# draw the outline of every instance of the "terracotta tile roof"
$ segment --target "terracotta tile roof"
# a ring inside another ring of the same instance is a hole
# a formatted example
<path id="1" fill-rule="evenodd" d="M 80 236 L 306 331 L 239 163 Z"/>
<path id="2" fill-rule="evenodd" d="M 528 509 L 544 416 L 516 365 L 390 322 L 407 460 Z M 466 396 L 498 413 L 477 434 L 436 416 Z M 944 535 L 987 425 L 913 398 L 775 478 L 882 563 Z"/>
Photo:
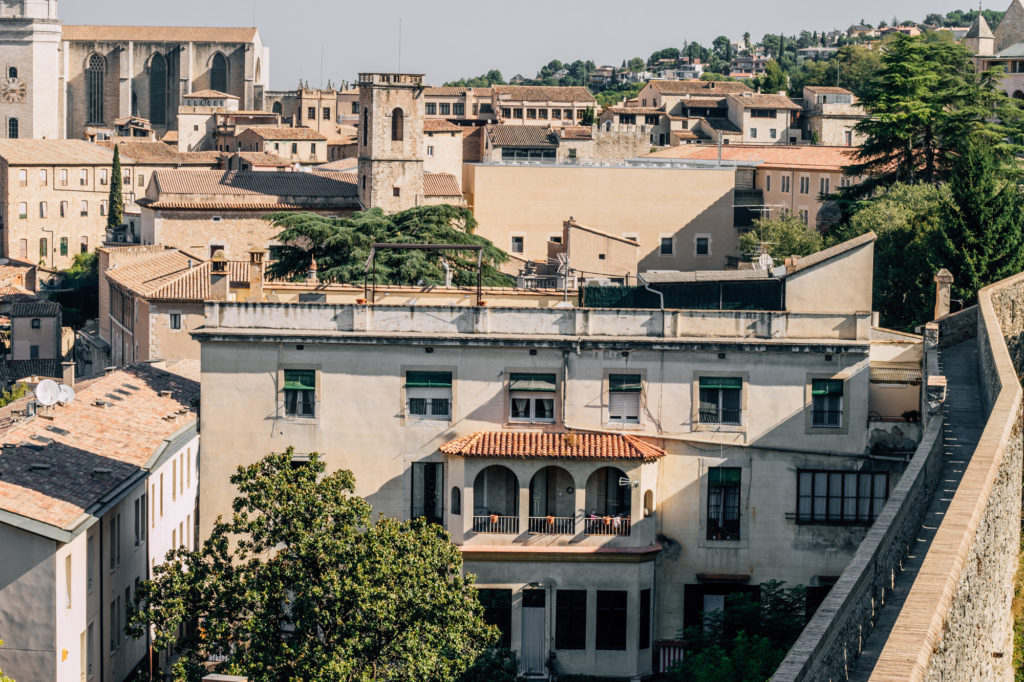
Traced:
<path id="1" fill-rule="evenodd" d="M 6 284 L 0 287 L 0 303 L 10 303 L 32 301 L 38 300 L 36 294 L 20 285 L 16 284 Z"/>
<path id="2" fill-rule="evenodd" d="M 871 363 L 869 370 L 869 383 L 921 384 L 922 380 L 922 370 L 920 366 L 877 363 Z"/>
<path id="3" fill-rule="evenodd" d="M 691 130 L 688 129 L 684 130 L 680 130 L 672 131 L 671 134 L 676 138 L 680 140 L 687 140 L 698 139 L 699 136 Z"/>
<path id="4" fill-rule="evenodd" d="M 446 97 L 466 95 L 467 87 L 443 86 L 432 86 L 424 88 L 423 94 L 426 96 L 442 96 Z"/>
<path id="5" fill-rule="evenodd" d="M 461 127 L 445 119 L 424 119 L 424 132 L 459 132 L 463 129 Z"/>
<path id="6" fill-rule="evenodd" d="M 326 171 L 307 172 L 192 170 L 159 170 L 154 173 L 153 180 L 156 184 L 159 200 L 164 201 L 171 198 L 166 195 L 205 195 L 241 197 L 249 197 L 256 201 L 262 199 L 270 203 L 277 203 L 280 198 L 328 198 L 353 197 L 357 195 L 355 174 Z M 197 200 L 190 198 L 181 200 Z"/>
<path id="7" fill-rule="evenodd" d="M 236 152 L 240 158 L 248 163 L 258 166 L 267 166 L 286 167 L 291 165 L 291 162 L 279 156 L 264 152 L 258 152 L 245 151 L 241 152 Z M 221 160 L 229 158 L 234 155 L 228 153 L 221 153 Z"/>
<path id="8" fill-rule="evenodd" d="M 818 94 L 844 94 L 853 95 L 852 91 L 844 88 L 833 86 L 808 85 L 803 88 L 810 92 Z"/>
<path id="9" fill-rule="evenodd" d="M 518 432 L 506 431 L 490 432 L 480 431 L 442 445 L 440 449 L 444 454 L 468 457 L 530 458 L 545 457 L 571 459 L 652 460 L 662 457 L 665 453 L 662 449 L 629 435 L 581 432 Z"/>
<path id="10" fill-rule="evenodd" d="M 492 87 L 495 100 L 534 102 L 576 102 L 593 103 L 597 101 L 587 88 L 580 86 L 518 86 L 496 85 Z"/>
<path id="11" fill-rule="evenodd" d="M 726 118 L 712 117 L 705 117 L 703 119 L 709 126 L 715 130 L 727 133 L 742 133 L 742 130 L 735 124 Z"/>
<path id="12" fill-rule="evenodd" d="M 4 159 L 11 165 L 100 165 L 109 166 L 112 162 L 112 151 L 84 140 L 39 140 L 17 139 L 15 140 L 0 140 L 0 158 Z"/>
<path id="13" fill-rule="evenodd" d="M 826 169 L 840 172 L 843 167 L 853 162 L 852 154 L 856 148 L 803 145 L 794 146 L 756 145 L 730 145 L 722 147 L 722 158 L 726 161 L 749 161 L 760 162 L 764 168 L 803 168 Z M 651 157 L 703 160 L 714 160 L 718 158 L 718 148 L 701 145 L 682 145 L 650 154 Z"/>
<path id="14" fill-rule="evenodd" d="M 754 94 L 752 95 L 729 95 L 729 100 L 746 109 L 757 108 L 791 109 L 796 110 L 803 108 L 785 95 L 773 94 Z"/>
<path id="15" fill-rule="evenodd" d="M 322 164 L 317 167 L 317 172 L 335 171 L 336 172 L 354 172 L 358 165 L 358 158 L 354 157 L 349 157 Z M 353 182 L 357 181 L 353 178 Z"/>
<path id="16" fill-rule="evenodd" d="M 606 108 L 606 111 L 618 114 L 663 114 L 665 113 L 664 109 L 653 107 L 627 106 L 614 106 Z"/>
<path id="17" fill-rule="evenodd" d="M 239 100 L 240 98 L 234 95 L 211 89 L 205 89 L 183 95 L 183 98 L 223 99 L 230 99 Z"/>
<path id="18" fill-rule="evenodd" d="M 33 301 L 23 301 L 14 303 L 11 308 L 10 317 L 55 317 L 60 314 L 61 308 L 59 304 L 41 299 Z"/>
<path id="19" fill-rule="evenodd" d="M 128 41 L 166 43 L 209 42 L 234 43 L 252 43 L 259 33 L 257 28 L 197 27 L 140 26 L 103 26 L 83 25 L 79 26 L 65 25 L 62 28 L 62 38 L 66 41 L 126 42 Z"/>
<path id="20" fill-rule="evenodd" d="M 488 125 L 486 129 L 490 144 L 495 147 L 517 146 L 528 147 L 553 147 L 557 146 L 555 135 L 551 129 L 539 126 L 515 125 Z"/>
<path id="21" fill-rule="evenodd" d="M 55 378 L 60 377 L 62 373 L 59 361 L 55 359 L 43 360 L 0 361 L 0 384 L 5 386 L 21 380 L 32 377 Z"/>
<path id="22" fill-rule="evenodd" d="M 123 162 L 150 165 L 203 166 L 214 168 L 219 164 L 221 152 L 211 151 L 189 152 L 180 152 L 175 148 L 164 142 L 153 141 L 141 142 L 129 142 L 118 140 L 102 140 L 95 144 L 112 151 L 115 145 L 118 146 Z"/>
<path id="23" fill-rule="evenodd" d="M 240 136 L 250 133 L 264 140 L 298 140 L 325 141 L 327 137 L 313 129 L 304 127 L 251 126 L 244 131 Z"/>
<path id="24" fill-rule="evenodd" d="M 572 140 L 588 140 L 593 139 L 593 131 L 591 127 L 587 126 L 569 126 L 556 129 L 558 134 L 561 139 Z"/>
<path id="25" fill-rule="evenodd" d="M 663 94 L 672 95 L 698 94 L 707 95 L 720 93 L 724 94 L 750 92 L 752 90 L 743 83 L 728 81 L 720 81 L 684 80 L 680 81 L 670 80 L 650 80 L 648 85 L 658 90 Z"/>
<path id="26" fill-rule="evenodd" d="M 119 265 L 115 268 L 106 271 L 106 277 L 136 295 L 151 300 L 204 301 L 210 296 L 210 263 L 190 256 L 179 250 L 169 250 Z M 239 261 L 228 261 L 229 280 L 234 284 L 248 281 L 248 263 Z"/>
<path id="27" fill-rule="evenodd" d="M 53 421 L 36 416 L 9 425 L 0 431 L 3 442 L 17 445 L 14 449 L 0 454 L 0 509 L 62 529 L 70 529 L 83 513 L 143 468 L 162 443 L 197 418 L 193 403 L 199 396 L 199 383 L 146 366 L 132 366 L 76 385 L 77 396 L 72 403 L 52 407 Z M 36 464 L 48 466 L 48 470 L 34 470 Z M 105 408 L 94 405 L 96 400 L 104 400 Z M 170 391 L 170 395 L 161 395 L 160 391 Z"/>
<path id="28" fill-rule="evenodd" d="M 462 193 L 458 181 L 453 174 L 446 173 L 425 173 L 423 177 L 424 196 L 462 197 Z"/>
<path id="29" fill-rule="evenodd" d="M 685 107 L 704 108 L 724 108 L 728 105 L 726 97 L 688 97 L 681 100 L 681 104 Z"/>

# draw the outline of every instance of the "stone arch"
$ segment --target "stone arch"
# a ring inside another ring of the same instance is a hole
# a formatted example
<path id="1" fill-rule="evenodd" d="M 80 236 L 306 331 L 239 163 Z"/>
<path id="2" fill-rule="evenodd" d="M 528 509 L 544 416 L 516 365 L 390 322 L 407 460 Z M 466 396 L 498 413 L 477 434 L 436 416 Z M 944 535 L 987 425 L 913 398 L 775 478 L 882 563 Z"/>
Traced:
<path id="1" fill-rule="evenodd" d="M 87 58 L 86 75 L 87 101 L 87 117 L 89 123 L 101 123 L 105 122 L 104 113 L 104 86 L 106 74 L 106 60 L 99 54 L 94 52 Z"/>
<path id="2" fill-rule="evenodd" d="M 601 517 L 608 516 L 622 516 L 629 519 L 631 511 L 631 490 L 629 486 L 620 485 L 620 481 L 627 478 L 622 470 L 615 467 L 602 467 L 592 473 L 587 482 L 586 495 L 586 509 L 588 514 Z"/>
<path id="3" fill-rule="evenodd" d="M 156 53 L 150 58 L 149 71 L 149 118 L 151 123 L 156 126 L 166 125 L 167 121 L 168 67 L 166 58 L 160 53 Z"/>
<path id="4" fill-rule="evenodd" d="M 450 512 L 453 515 L 461 515 L 461 490 L 458 486 L 451 489 Z"/>
<path id="5" fill-rule="evenodd" d="M 283 107 L 281 101 L 275 101 L 272 106 L 272 112 L 279 115 L 283 114 Z"/>
<path id="6" fill-rule="evenodd" d="M 575 517 L 575 483 L 570 473 L 563 468 L 554 465 L 544 467 L 536 472 L 530 480 L 530 517 Z"/>
<path id="7" fill-rule="evenodd" d="M 217 91 L 227 93 L 229 92 L 229 64 L 227 58 L 220 52 L 216 52 L 212 57 L 210 61 L 210 89 Z"/>
<path id="8" fill-rule="evenodd" d="M 17 67 L 12 66 L 8 68 L 8 78 L 17 78 L 18 76 L 18 71 Z"/>
<path id="9" fill-rule="evenodd" d="M 1013 93 L 1012 98 L 1020 100 L 1024 100 L 1024 93 L 1020 90 L 1018 90 Z"/>
<path id="10" fill-rule="evenodd" d="M 392 141 L 404 141 L 404 113 L 402 109 L 396 107 L 392 112 L 392 133 L 391 137 Z"/>

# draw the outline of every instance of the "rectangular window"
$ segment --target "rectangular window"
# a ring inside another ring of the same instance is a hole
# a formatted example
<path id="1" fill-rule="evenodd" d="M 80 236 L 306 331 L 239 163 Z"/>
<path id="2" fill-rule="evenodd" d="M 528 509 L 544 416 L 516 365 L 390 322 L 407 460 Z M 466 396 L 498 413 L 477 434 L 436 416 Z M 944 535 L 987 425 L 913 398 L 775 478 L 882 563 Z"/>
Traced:
<path id="1" fill-rule="evenodd" d="M 108 179 L 108 171 L 105 169 L 100 169 L 99 173 L 100 177 L 100 185 L 107 185 Z"/>
<path id="2" fill-rule="evenodd" d="M 818 428 L 842 428 L 842 408 L 844 388 L 843 380 L 823 379 L 813 379 L 812 384 L 812 413 L 811 426 Z"/>
<path id="3" fill-rule="evenodd" d="M 163 518 L 164 512 L 164 475 L 165 474 L 161 473 L 159 483 L 159 514 L 160 518 Z"/>
<path id="4" fill-rule="evenodd" d="M 291 154 L 294 155 L 298 153 L 298 144 L 296 143 L 292 143 L 291 148 Z"/>
<path id="5" fill-rule="evenodd" d="M 626 650 L 627 613 L 627 591 L 611 591 L 597 590 L 595 649 L 600 650 Z"/>
<path id="6" fill-rule="evenodd" d="M 448 372 L 410 371 L 406 373 L 406 397 L 409 418 L 447 421 L 451 419 L 452 385 L 452 374 Z"/>
<path id="7" fill-rule="evenodd" d="M 145 186 L 145 174 L 141 172 L 137 174 L 137 184 L 140 188 Z"/>
<path id="8" fill-rule="evenodd" d="M 44 186 L 48 184 L 48 173 L 46 169 L 39 169 L 39 185 Z"/>
<path id="9" fill-rule="evenodd" d="M 807 209 L 798 209 L 798 215 L 800 219 L 805 225 L 809 226 L 809 214 Z"/>
<path id="10" fill-rule="evenodd" d="M 311 143 L 310 150 L 310 154 L 314 156 L 316 155 L 316 145 L 315 143 Z"/>
<path id="11" fill-rule="evenodd" d="M 176 500 L 177 495 L 178 483 L 178 466 L 179 462 L 176 460 L 172 460 L 172 473 L 171 494 L 172 502 Z"/>
<path id="12" fill-rule="evenodd" d="M 710 238 L 706 237 L 695 237 L 695 255 L 702 256 L 710 255 Z"/>
<path id="13" fill-rule="evenodd" d="M 80 186 L 84 186 L 88 185 L 88 169 L 82 169 L 80 172 Z"/>
<path id="14" fill-rule="evenodd" d="M 356 114 L 360 113 L 360 104 L 357 100 L 356 102 L 352 102 L 351 111 L 351 113 Z"/>
<path id="15" fill-rule="evenodd" d="M 452 113 L 456 116 L 464 116 L 465 112 L 465 107 L 464 103 L 454 103 Z"/>
<path id="16" fill-rule="evenodd" d="M 787 175 L 783 175 L 781 178 L 781 192 L 786 193 L 790 193 L 790 182 L 791 178 Z"/>
<path id="17" fill-rule="evenodd" d="M 307 107 L 307 119 L 311 120 L 315 120 L 316 116 L 316 107 Z"/>
<path id="18" fill-rule="evenodd" d="M 451 109 L 450 103 L 439 103 L 439 111 L 441 115 L 450 115 Z"/>
<path id="19" fill-rule="evenodd" d="M 141 499 L 136 499 L 134 502 L 134 545 L 137 546 L 140 544 L 142 523 L 142 518 Z"/>
<path id="20" fill-rule="evenodd" d="M 650 647 L 651 635 L 651 589 L 642 589 L 639 594 L 639 618 L 638 649 L 643 650 Z"/>
<path id="21" fill-rule="evenodd" d="M 29 345 L 30 355 L 30 359 L 39 359 L 39 345 Z"/>
<path id="22" fill-rule="evenodd" d="M 185 485 L 187 488 L 191 488 L 191 449 L 189 448 L 186 452 L 186 463 L 185 467 L 186 471 L 186 476 Z"/>
<path id="23" fill-rule="evenodd" d="M 551 118 L 556 120 L 561 119 L 561 113 L 562 113 L 561 109 L 556 108 L 551 110 Z"/>
<path id="24" fill-rule="evenodd" d="M 169 323 L 170 329 L 175 330 L 181 330 L 181 314 L 177 313 L 170 313 L 169 316 Z"/>
<path id="25" fill-rule="evenodd" d="M 68 237 L 60 237 L 60 244 L 59 248 L 61 256 L 68 256 Z"/>
<path id="26" fill-rule="evenodd" d="M 846 524 L 870 524 L 878 515 L 886 502 L 889 490 L 888 472 L 858 471 L 798 470 L 797 503 L 797 523 Z"/>
<path id="27" fill-rule="evenodd" d="M 773 109 L 751 109 L 751 118 L 776 118 L 777 110 Z"/>
<path id="28" fill-rule="evenodd" d="M 546 120 L 548 117 L 548 110 L 546 109 L 539 109 L 538 112 L 538 119 L 542 119 Z"/>
<path id="29" fill-rule="evenodd" d="M 511 605 L 512 591 L 508 589 L 494 589 L 480 588 L 478 592 L 478 598 L 483 608 L 483 619 L 488 624 L 498 627 L 502 635 L 496 644 L 504 648 L 509 648 L 511 643 L 510 635 L 511 631 Z"/>
<path id="30" fill-rule="evenodd" d="M 526 108 L 526 119 L 537 119 L 537 110 L 534 108 Z"/>
<path id="31" fill-rule="evenodd" d="M 582 650 L 586 648 L 587 602 L 587 590 L 556 590 L 556 619 L 555 648 L 566 650 Z"/>
<path id="32" fill-rule="evenodd" d="M 819 185 L 820 195 L 828 195 L 830 192 L 830 178 L 824 177 L 820 179 Z"/>
<path id="33" fill-rule="evenodd" d="M 61 169 L 59 172 L 60 179 L 60 183 L 63 187 L 68 185 L 68 169 Z"/>
<path id="34" fill-rule="evenodd" d="M 750 137 L 754 139 L 758 138 L 757 137 L 757 132 L 758 132 L 756 128 L 751 128 L 750 131 Z"/>
<path id="35" fill-rule="evenodd" d="M 107 214 L 108 203 L 107 200 L 100 200 L 100 216 L 106 216 Z"/>
<path id="36" fill-rule="evenodd" d="M 109 632 L 110 638 L 110 652 L 113 653 L 117 650 L 119 638 L 117 636 L 117 626 L 118 614 L 117 603 L 119 598 L 111 601 L 110 606 Z"/>
<path id="37" fill-rule="evenodd" d="M 18 204 L 19 218 L 22 219 L 27 219 L 27 202 L 21 202 Z"/>
<path id="38" fill-rule="evenodd" d="M 87 652 L 86 656 L 87 664 L 87 673 L 90 678 L 94 675 L 94 624 L 89 622 L 87 629 Z"/>
<path id="39" fill-rule="evenodd" d="M 47 206 L 47 202 L 44 201 L 39 203 L 39 212 L 40 218 L 47 218 L 48 209 Z"/>
<path id="40" fill-rule="evenodd" d="M 802 176 L 800 179 L 800 194 L 809 194 L 810 178 L 806 176 Z"/>
<path id="41" fill-rule="evenodd" d="M 89 536 L 87 542 L 87 590 L 91 593 L 93 587 L 94 579 L 95 547 L 94 536 Z"/>
<path id="42" fill-rule="evenodd" d="M 770 193 L 771 189 L 771 175 L 769 174 L 765 176 L 765 191 Z"/>
<path id="43" fill-rule="evenodd" d="M 542 374 L 512 373 L 510 377 L 510 421 L 519 422 L 542 422 L 551 423 L 555 422 L 554 413 L 554 394 L 556 390 L 556 374 Z"/>
<path id="44" fill-rule="evenodd" d="M 435 115 L 437 112 L 437 107 L 436 103 L 429 102 L 425 104 L 425 113 L 428 115 Z"/>
<path id="45" fill-rule="evenodd" d="M 777 137 L 777 129 L 773 128 L 769 130 L 769 135 L 771 139 L 776 139 Z"/>
<path id="46" fill-rule="evenodd" d="M 322 110 L 322 116 L 323 120 L 331 120 L 330 108 L 325 106 Z"/>
<path id="47" fill-rule="evenodd" d="M 424 517 L 429 521 L 436 523 L 443 523 L 443 463 L 417 463 L 412 464 L 412 518 Z"/>
<path id="48" fill-rule="evenodd" d="M 524 253 L 524 236 L 511 236 L 511 253 Z"/>
<path id="49" fill-rule="evenodd" d="M 431 157 L 434 156 L 434 147 L 429 145 L 428 144 L 426 152 L 426 155 Z"/>
<path id="50" fill-rule="evenodd" d="M 80 239 L 80 252 L 84 254 L 88 252 L 88 236 L 82 235 Z"/>
<path id="51" fill-rule="evenodd" d="M 610 374 L 609 382 L 608 418 L 610 422 L 631 423 L 639 423 L 640 407 L 640 401 L 642 389 L 641 375 L 625 374 Z"/>
<path id="52" fill-rule="evenodd" d="M 292 417 L 302 417 L 311 418 L 315 416 L 315 404 L 316 372 L 312 370 L 284 370 L 284 389 L 285 415 Z"/>
<path id="53" fill-rule="evenodd" d="M 19 169 L 18 174 L 18 180 L 20 186 L 27 186 L 27 169 Z"/>
<path id="54" fill-rule="evenodd" d="M 673 251 L 673 237 L 662 237 L 660 241 L 660 255 L 672 255 Z"/>
<path id="55" fill-rule="evenodd" d="M 704 424 L 714 424 L 741 425 L 741 406 L 742 378 L 702 377 L 699 380 L 699 423 Z"/>
<path id="56" fill-rule="evenodd" d="M 88 204 L 88 200 L 82 200 L 80 207 L 80 216 L 88 216 L 89 211 Z"/>
<path id="57" fill-rule="evenodd" d="M 41 238 L 39 242 L 39 254 L 40 258 L 44 259 L 49 256 L 48 238 Z"/>
<path id="58" fill-rule="evenodd" d="M 709 469 L 708 478 L 707 521 L 707 530 L 706 539 L 711 540 L 740 540 L 739 522 L 740 510 L 741 469 L 732 467 L 714 467 Z"/>
<path id="59" fill-rule="evenodd" d="M 68 216 L 68 201 L 61 201 L 59 205 L 59 217 L 64 218 Z"/>
<path id="60" fill-rule="evenodd" d="M 512 117 L 516 119 L 522 119 L 523 117 L 523 112 L 522 108 L 513 108 L 513 115 Z"/>
<path id="61" fill-rule="evenodd" d="M 146 538 L 147 525 L 148 521 L 148 509 L 147 494 L 144 492 L 140 499 L 141 516 L 140 535 L 140 540 L 145 542 Z"/>
<path id="62" fill-rule="evenodd" d="M 503 107 L 501 110 L 502 114 L 502 117 L 507 119 L 512 117 L 512 109 Z"/>
<path id="63" fill-rule="evenodd" d="M 69 553 L 65 558 L 65 604 L 66 608 L 70 609 L 72 605 L 72 557 Z"/>

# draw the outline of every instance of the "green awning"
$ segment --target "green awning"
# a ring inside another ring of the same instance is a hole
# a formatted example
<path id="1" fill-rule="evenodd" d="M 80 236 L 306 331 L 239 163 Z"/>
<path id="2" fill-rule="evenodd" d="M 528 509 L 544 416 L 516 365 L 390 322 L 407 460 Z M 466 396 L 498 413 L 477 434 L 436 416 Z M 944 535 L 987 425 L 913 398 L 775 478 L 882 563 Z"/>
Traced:
<path id="1" fill-rule="evenodd" d="M 812 395 L 817 396 L 843 396 L 843 386 L 844 382 L 842 380 L 824 379 L 816 379 L 812 381 Z"/>
<path id="2" fill-rule="evenodd" d="M 556 388 L 556 374 L 511 373 L 510 382 L 510 390 L 515 391 L 555 392 Z"/>
<path id="3" fill-rule="evenodd" d="M 406 381 L 406 387 L 451 387 L 452 383 L 452 374 L 448 372 L 408 371 Z"/>
<path id="4" fill-rule="evenodd" d="M 642 392 L 641 376 L 629 374 L 609 374 L 609 392 Z"/>
<path id="5" fill-rule="evenodd" d="M 715 485 L 732 484 L 739 485 L 741 481 L 741 469 L 733 467 L 715 467 L 709 469 L 709 485 Z"/>
<path id="6" fill-rule="evenodd" d="M 700 389 L 730 389 L 737 390 L 742 389 L 742 378 L 718 377 L 701 377 L 699 383 Z"/>
<path id="7" fill-rule="evenodd" d="M 316 385 L 315 374 L 315 370 L 285 370 L 284 375 L 284 386 L 285 390 L 315 390 Z"/>

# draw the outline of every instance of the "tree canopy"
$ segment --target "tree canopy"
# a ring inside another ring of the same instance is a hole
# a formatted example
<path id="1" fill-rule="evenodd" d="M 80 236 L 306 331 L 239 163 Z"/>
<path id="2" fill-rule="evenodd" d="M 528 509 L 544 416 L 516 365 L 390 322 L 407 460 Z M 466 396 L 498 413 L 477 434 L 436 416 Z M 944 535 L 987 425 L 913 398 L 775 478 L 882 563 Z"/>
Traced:
<path id="1" fill-rule="evenodd" d="M 469 209 L 448 205 L 417 207 L 390 215 L 377 208 L 340 218 L 329 218 L 310 213 L 283 212 L 270 215 L 266 218 L 282 231 L 275 238 L 283 244 L 279 258 L 267 268 L 272 277 L 288 279 L 306 276 L 313 257 L 317 260 L 319 280 L 328 282 L 359 283 L 363 281 L 365 265 L 373 242 L 478 245 L 483 246 L 483 281 L 485 285 L 504 286 L 511 282 L 496 266 L 508 260 L 508 255 L 486 239 L 472 234 L 476 223 Z M 376 277 L 379 284 L 440 285 L 445 282 L 444 260 L 450 265 L 455 286 L 472 286 L 476 284 L 476 254 L 465 251 L 405 251 L 383 250 L 376 253 Z"/>
<path id="2" fill-rule="evenodd" d="M 797 215 L 790 214 L 776 218 L 754 219 L 755 228 L 740 236 L 740 251 L 746 258 L 756 259 L 761 252 L 761 243 L 765 245 L 767 253 L 772 257 L 776 264 L 780 264 L 785 258 L 792 255 L 803 256 L 822 250 L 824 241 L 820 232 L 807 226 L 805 222 Z"/>
<path id="3" fill-rule="evenodd" d="M 4 674 L 2 670 L 0 670 L 0 682 L 16 682 L 12 678 L 8 677 Z M 0 640 L 0 647 L 3 647 L 4 643 L 3 640 Z"/>
<path id="4" fill-rule="evenodd" d="M 112 174 L 108 199 L 107 228 L 115 228 L 121 226 L 124 222 L 124 204 L 122 184 L 123 182 L 119 151 L 119 145 L 115 145 L 113 153 L 112 170 Z"/>
<path id="5" fill-rule="evenodd" d="M 137 589 L 126 630 L 133 637 L 144 636 L 151 624 L 157 649 L 176 642 L 179 626 L 190 625 L 178 645 L 182 653 L 173 670 L 174 679 L 198 682 L 207 672 L 206 663 L 212 655 L 227 659 L 215 665 L 216 671 L 246 675 L 255 682 L 287 680 L 362 681 L 457 681 L 497 639 L 497 629 L 484 623 L 472 576 L 463 576 L 461 555 L 441 526 L 421 520 L 402 522 L 383 517 L 373 519 L 369 503 L 353 494 L 355 482 L 350 471 L 326 473 L 324 461 L 314 453 L 305 464 L 293 465 L 291 449 L 237 469 L 230 481 L 238 490 L 230 520 L 216 519 L 212 533 L 199 550 L 175 549 Z"/>

